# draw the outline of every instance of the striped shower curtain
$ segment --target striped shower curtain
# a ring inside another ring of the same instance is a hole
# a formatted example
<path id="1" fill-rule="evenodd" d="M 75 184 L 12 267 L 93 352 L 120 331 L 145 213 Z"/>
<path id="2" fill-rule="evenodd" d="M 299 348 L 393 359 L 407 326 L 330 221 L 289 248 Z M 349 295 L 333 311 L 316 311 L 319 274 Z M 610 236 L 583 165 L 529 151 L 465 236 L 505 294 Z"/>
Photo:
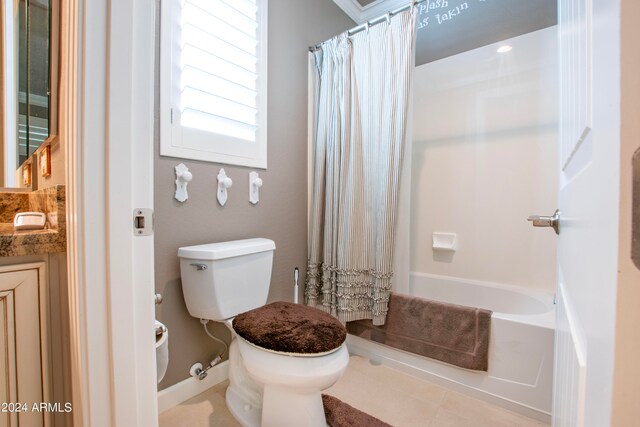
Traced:
<path id="1" fill-rule="evenodd" d="M 345 33 L 322 43 L 321 48 L 311 53 L 311 86 L 313 127 L 312 142 L 312 181 L 310 185 L 310 197 L 308 262 L 305 286 L 305 303 L 325 310 L 344 322 L 370 318 L 376 326 L 384 324 L 388 307 L 392 276 L 394 239 L 403 151 L 408 132 L 407 128 L 414 66 L 415 20 L 414 10 L 397 14 L 383 22 L 351 36 Z"/>

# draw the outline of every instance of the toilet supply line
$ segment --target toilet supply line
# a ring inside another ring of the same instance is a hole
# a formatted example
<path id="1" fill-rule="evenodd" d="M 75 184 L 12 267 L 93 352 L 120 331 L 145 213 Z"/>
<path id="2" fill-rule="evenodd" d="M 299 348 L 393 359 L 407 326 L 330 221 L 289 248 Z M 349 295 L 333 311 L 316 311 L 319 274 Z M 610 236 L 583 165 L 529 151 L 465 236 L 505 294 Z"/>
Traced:
<path id="1" fill-rule="evenodd" d="M 212 368 L 220 362 L 228 350 L 228 345 L 222 340 L 216 337 L 210 333 L 207 327 L 209 320 L 205 319 L 200 319 L 201 324 L 202 324 L 207 335 L 216 342 L 221 343 L 224 347 L 224 351 L 214 358 L 207 366 L 203 368 L 202 364 L 198 362 L 193 365 L 190 370 L 190 376 L 196 377 L 200 380 L 204 380 L 207 376 L 207 371 Z"/>

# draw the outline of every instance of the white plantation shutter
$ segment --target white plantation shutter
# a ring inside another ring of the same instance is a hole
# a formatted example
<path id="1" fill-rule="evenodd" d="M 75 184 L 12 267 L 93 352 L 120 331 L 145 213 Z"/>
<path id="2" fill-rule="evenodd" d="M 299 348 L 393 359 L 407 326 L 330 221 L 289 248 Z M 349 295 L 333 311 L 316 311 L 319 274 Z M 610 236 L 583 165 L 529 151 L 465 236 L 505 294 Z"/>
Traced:
<path id="1" fill-rule="evenodd" d="M 161 155 L 266 168 L 266 0 L 167 0 L 162 2 L 161 35 Z"/>

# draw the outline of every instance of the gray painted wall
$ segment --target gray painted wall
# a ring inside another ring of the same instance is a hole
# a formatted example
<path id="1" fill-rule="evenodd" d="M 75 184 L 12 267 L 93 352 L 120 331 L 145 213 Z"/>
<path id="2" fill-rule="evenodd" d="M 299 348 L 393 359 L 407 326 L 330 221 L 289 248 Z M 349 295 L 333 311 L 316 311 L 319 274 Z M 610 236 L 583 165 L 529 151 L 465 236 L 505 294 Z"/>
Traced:
<path id="1" fill-rule="evenodd" d="M 417 66 L 503 40 L 556 25 L 557 21 L 557 0 L 429 0 L 417 5 L 417 23 L 416 62 Z"/>
<path id="2" fill-rule="evenodd" d="M 190 366 L 197 361 L 207 363 L 219 352 L 219 346 L 207 337 L 200 322 L 188 314 L 182 294 L 177 249 L 183 246 L 254 237 L 266 237 L 276 241 L 276 248 L 269 300 L 293 300 L 293 270 L 297 265 L 301 271 L 300 283 L 304 282 L 307 246 L 306 226 L 307 174 L 307 48 L 351 27 L 355 24 L 330 0 L 269 0 L 268 59 L 268 170 L 259 171 L 264 183 L 260 191 L 260 203 L 255 207 L 248 202 L 248 174 L 252 169 L 159 156 L 157 137 L 154 162 L 155 200 L 155 290 L 163 294 L 164 301 L 157 309 L 157 318 L 169 328 L 169 367 L 159 389 L 165 388 L 187 378 Z M 181 162 L 185 163 L 194 175 L 188 188 L 189 198 L 183 205 L 174 199 L 174 166 Z M 216 175 L 222 166 L 233 181 L 226 207 L 220 207 L 215 199 Z M 229 341 L 229 334 L 223 326 L 210 324 L 210 330 L 217 336 Z"/>

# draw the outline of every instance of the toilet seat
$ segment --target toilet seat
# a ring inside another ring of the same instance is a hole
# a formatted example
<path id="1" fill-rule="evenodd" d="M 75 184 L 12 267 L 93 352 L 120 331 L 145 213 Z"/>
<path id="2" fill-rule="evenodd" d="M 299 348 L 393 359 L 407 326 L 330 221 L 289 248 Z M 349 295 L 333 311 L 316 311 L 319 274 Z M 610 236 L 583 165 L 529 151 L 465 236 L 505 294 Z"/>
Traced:
<path id="1" fill-rule="evenodd" d="M 275 302 L 237 315 L 233 321 L 233 328 L 237 335 L 249 344 L 261 350 L 287 356 L 304 357 L 317 357 L 333 353 L 341 347 L 346 339 L 346 328 L 333 316 L 317 308 L 286 302 Z"/>
<path id="2" fill-rule="evenodd" d="M 300 353 L 279 351 L 266 348 L 258 345 L 238 335 L 238 339 L 239 339 L 253 347 L 259 350 L 278 355 L 293 357 L 304 357 L 302 358 L 311 357 L 319 357 L 331 354 L 339 350 L 342 347 L 337 347 L 333 349 L 324 352 L 312 353 Z"/>

